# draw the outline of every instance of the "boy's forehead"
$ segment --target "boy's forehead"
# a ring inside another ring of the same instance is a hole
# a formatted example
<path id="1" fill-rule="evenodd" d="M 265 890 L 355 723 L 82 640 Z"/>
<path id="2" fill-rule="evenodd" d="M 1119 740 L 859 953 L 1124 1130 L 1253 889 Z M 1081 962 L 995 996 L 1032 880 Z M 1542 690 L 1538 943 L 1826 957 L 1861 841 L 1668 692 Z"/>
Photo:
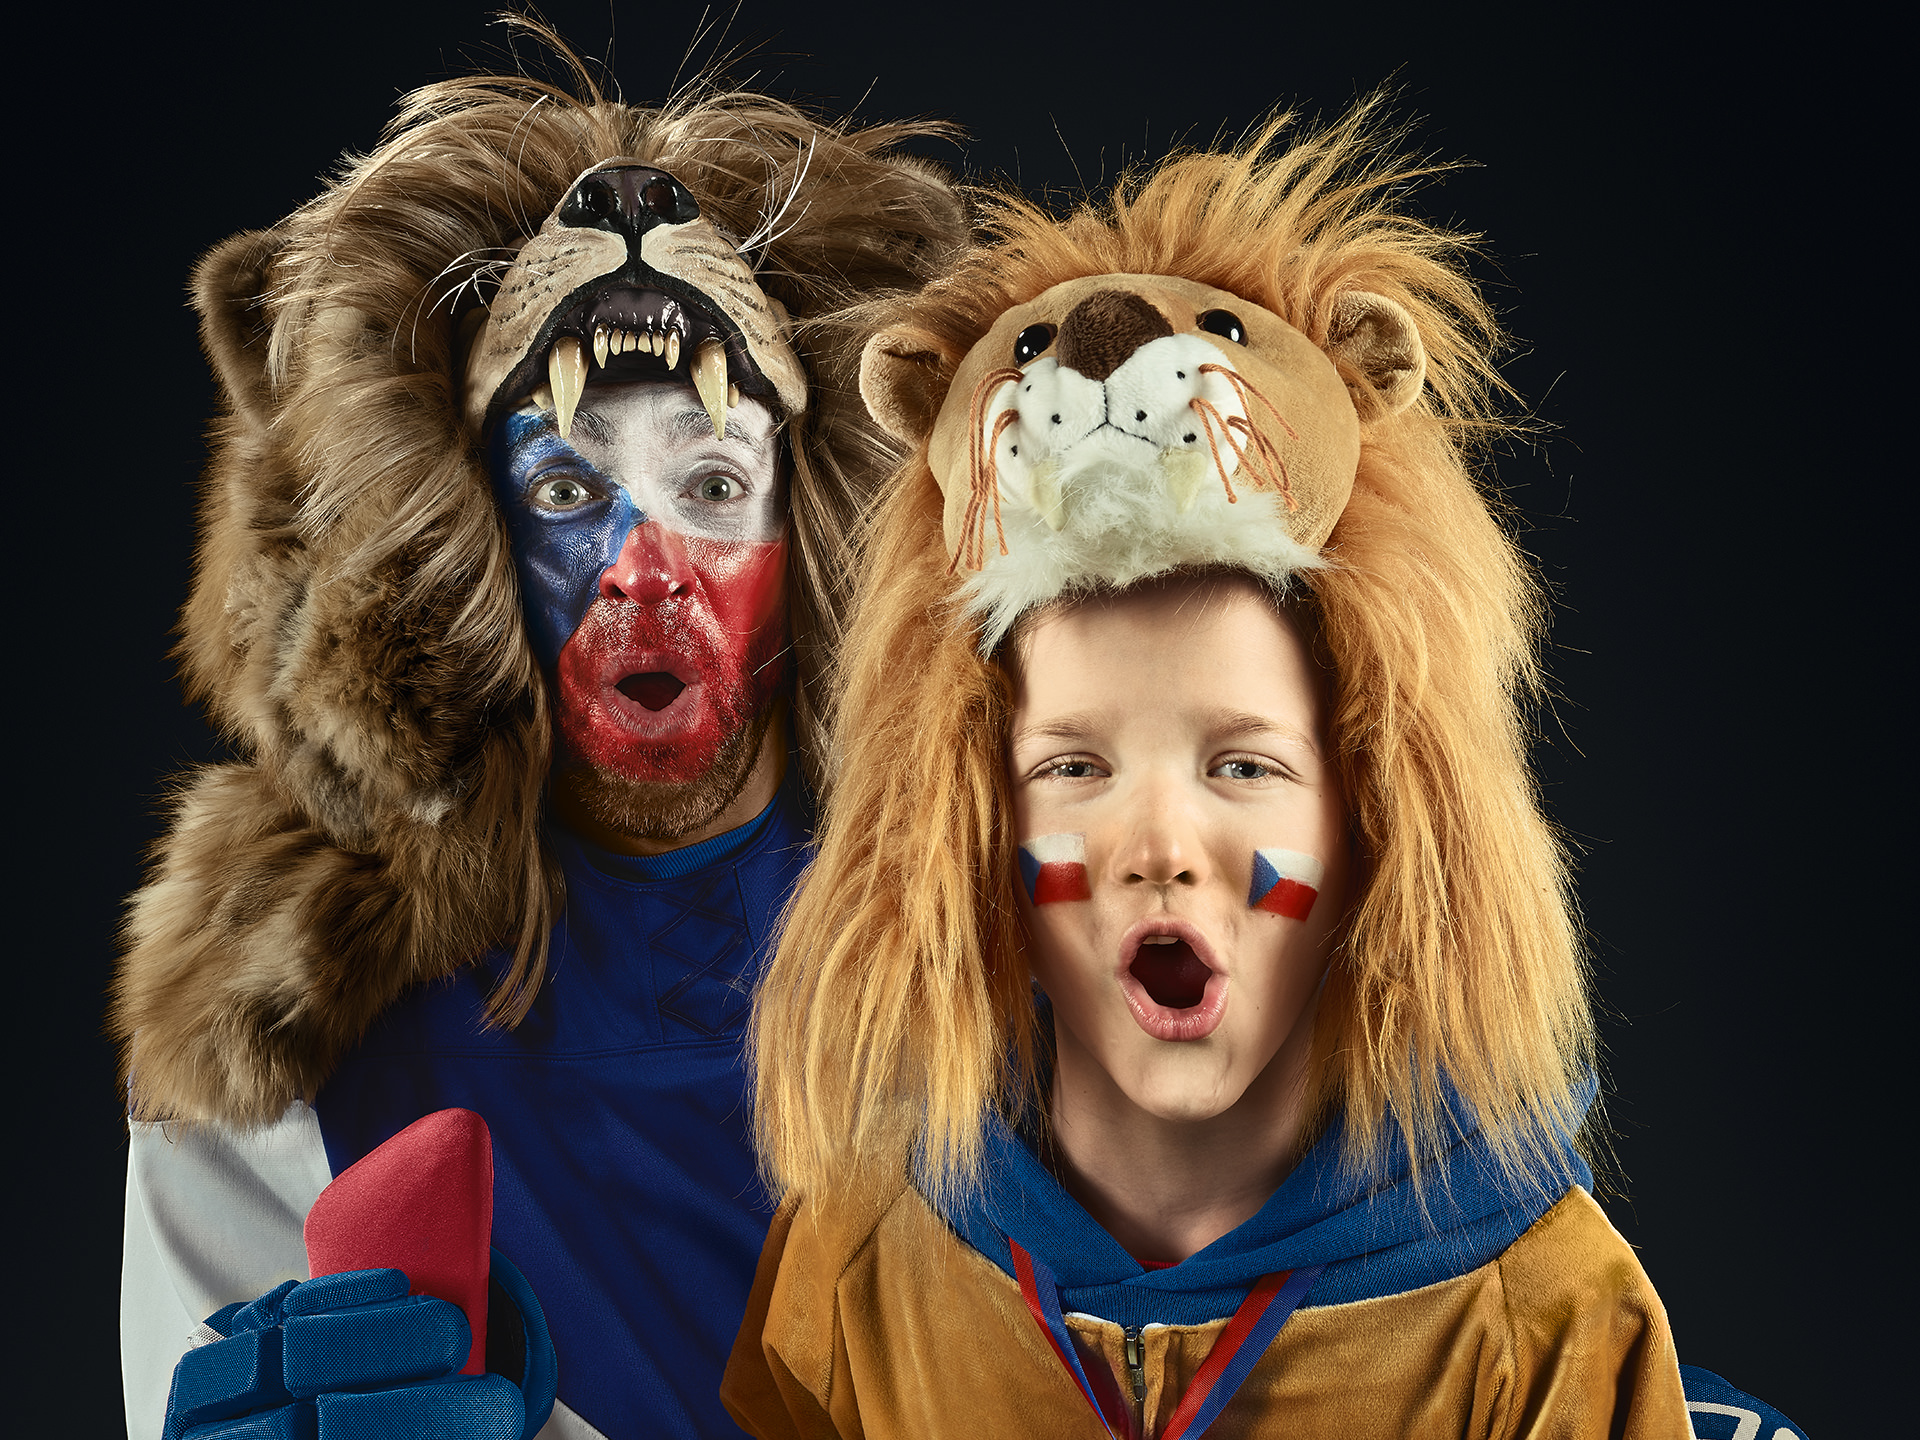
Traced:
<path id="1" fill-rule="evenodd" d="M 1049 605 L 1022 620 L 1006 653 L 1025 733 L 1056 728 L 1036 711 L 1071 712 L 1078 723 L 1091 721 L 1099 711 L 1099 695 L 1106 694 L 1126 712 L 1177 708 L 1194 718 L 1207 717 L 1207 728 L 1317 730 L 1323 719 L 1320 677 L 1306 635 L 1268 588 L 1254 578 L 1222 573 L 1184 576 Z"/>
<path id="2" fill-rule="evenodd" d="M 1202 636 L 1239 602 L 1249 602 L 1297 641 L 1308 638 L 1288 610 L 1261 580 L 1238 570 L 1221 570 L 1169 573 L 1117 590 L 1103 590 L 1062 597 L 1027 612 L 1015 623 L 1003 652 L 1017 680 L 1031 655 L 1036 634 L 1053 627 L 1084 640 L 1098 640 L 1146 631 L 1162 638 L 1159 647 Z"/>

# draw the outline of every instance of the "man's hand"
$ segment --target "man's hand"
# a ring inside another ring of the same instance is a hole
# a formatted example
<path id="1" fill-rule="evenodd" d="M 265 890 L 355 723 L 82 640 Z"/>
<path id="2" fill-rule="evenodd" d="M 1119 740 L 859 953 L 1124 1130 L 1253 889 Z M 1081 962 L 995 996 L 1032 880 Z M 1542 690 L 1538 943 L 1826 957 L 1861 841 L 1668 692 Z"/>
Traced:
<path id="1" fill-rule="evenodd" d="M 372 1440 L 399 1435 L 454 1435 L 482 1440 L 529 1440 L 544 1425 L 552 1406 L 557 1367 L 540 1307 L 517 1270 L 494 1250 L 489 1287 L 489 1374 L 460 1375 L 471 1345 L 471 1329 L 460 1307 L 431 1296 L 409 1296 L 407 1275 L 395 1269 L 355 1270 L 282 1285 L 249 1303 L 227 1307 L 207 1319 L 207 1330 L 223 1336 L 185 1354 L 175 1371 L 163 1436 L 165 1440 Z"/>

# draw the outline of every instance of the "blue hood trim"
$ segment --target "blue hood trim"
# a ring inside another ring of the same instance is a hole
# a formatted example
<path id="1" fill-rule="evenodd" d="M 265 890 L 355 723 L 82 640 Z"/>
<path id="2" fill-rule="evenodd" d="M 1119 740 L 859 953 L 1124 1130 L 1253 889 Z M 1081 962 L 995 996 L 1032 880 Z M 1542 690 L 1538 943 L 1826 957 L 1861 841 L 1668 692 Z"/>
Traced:
<path id="1" fill-rule="evenodd" d="M 996 1116 L 989 1123 L 982 1181 L 946 1218 L 962 1238 L 1013 1277 L 1009 1237 L 1046 1262 L 1058 1281 L 1062 1308 L 1126 1325 L 1204 1323 L 1231 1315 L 1261 1275 L 1313 1265 L 1325 1266 L 1304 1304 L 1321 1306 L 1381 1297 L 1453 1279 L 1497 1257 L 1574 1185 L 1591 1191 L 1592 1172 L 1566 1139 L 1554 1173 L 1539 1176 L 1537 1185 L 1512 1185 L 1503 1178 L 1475 1117 L 1450 1093 L 1447 1106 L 1456 1140 L 1426 1168 L 1418 1197 L 1397 1130 L 1379 1179 L 1369 1181 L 1341 1162 L 1341 1125 L 1330 1127 L 1254 1217 L 1172 1268 L 1146 1271 L 1064 1190 L 1027 1143 Z M 1598 1085 L 1590 1075 L 1579 1092 L 1583 1115 Z"/>

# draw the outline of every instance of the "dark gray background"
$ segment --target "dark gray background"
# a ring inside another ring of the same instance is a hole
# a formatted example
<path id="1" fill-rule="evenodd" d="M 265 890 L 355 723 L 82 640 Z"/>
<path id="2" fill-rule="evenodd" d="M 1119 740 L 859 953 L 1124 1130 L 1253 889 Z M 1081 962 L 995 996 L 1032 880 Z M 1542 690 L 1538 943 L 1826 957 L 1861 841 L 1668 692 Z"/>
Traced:
<path id="1" fill-rule="evenodd" d="M 1558 602 L 1550 661 L 1560 698 L 1542 721 L 1538 757 L 1553 814 L 1575 840 L 1602 1015 L 1619 1186 L 1608 1207 L 1664 1296 L 1682 1355 L 1769 1399 L 1818 1437 L 1860 1433 L 1893 1414 L 1891 1285 L 1910 1272 L 1911 1243 L 1894 1231 L 1895 1099 L 1913 952 L 1903 904 L 1906 719 L 1894 693 L 1913 651 L 1893 611 L 1911 458 L 1893 461 L 1888 423 L 1907 411 L 1900 299 L 1908 266 L 1876 141 L 1871 59 L 1892 37 L 1826 20 L 1791 31 L 1665 12 L 1545 20 L 1347 7 L 1312 19 L 1277 6 L 1177 6 L 1178 26 L 1078 6 L 842 8 L 743 3 L 726 42 L 755 48 L 735 76 L 841 113 L 951 117 L 973 138 L 927 154 L 1064 198 L 1175 142 L 1231 137 L 1280 102 L 1326 116 L 1387 81 L 1425 150 L 1475 163 L 1417 197 L 1429 216 L 1486 235 L 1483 277 L 1520 343 L 1505 370 L 1547 432 L 1499 458 L 1498 473 Z M 351 2 L 319 8 L 180 7 L 137 22 L 51 17 L 57 29 L 19 34 L 11 118 L 27 180 L 10 229 L 29 319 L 15 338 L 14 687 L 17 970 L 28 982 L 12 1052 L 27 1141 L 14 1173 L 28 1293 L 10 1307 L 46 1358 L 15 1375 L 29 1415 L 77 1435 L 119 1427 L 115 1319 L 124 1146 L 111 1050 L 98 1036 L 120 902 L 136 884 L 166 776 L 220 753 L 173 683 L 168 634 L 187 585 L 203 427 L 214 400 L 182 289 L 195 256 L 233 230 L 268 225 L 309 196 L 343 149 L 370 149 L 399 92 L 506 56 L 477 5 Z M 633 102 L 657 99 L 686 55 L 698 10 L 618 5 L 613 70 Z M 605 3 L 548 7 L 578 49 L 603 56 L 612 27 Z"/>

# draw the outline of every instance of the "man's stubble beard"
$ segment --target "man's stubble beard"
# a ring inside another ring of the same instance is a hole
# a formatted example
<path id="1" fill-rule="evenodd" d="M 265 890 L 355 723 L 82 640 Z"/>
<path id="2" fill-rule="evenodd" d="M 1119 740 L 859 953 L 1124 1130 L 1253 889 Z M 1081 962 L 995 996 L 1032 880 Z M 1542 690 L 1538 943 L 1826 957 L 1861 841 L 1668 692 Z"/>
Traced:
<path id="1" fill-rule="evenodd" d="M 735 800 L 751 776 L 780 698 L 777 693 L 766 700 L 749 723 L 724 740 L 707 771 L 688 782 L 635 781 L 600 766 L 582 765 L 569 771 L 566 782 L 573 798 L 596 820 L 614 831 L 652 842 L 671 841 L 707 825 Z"/>

